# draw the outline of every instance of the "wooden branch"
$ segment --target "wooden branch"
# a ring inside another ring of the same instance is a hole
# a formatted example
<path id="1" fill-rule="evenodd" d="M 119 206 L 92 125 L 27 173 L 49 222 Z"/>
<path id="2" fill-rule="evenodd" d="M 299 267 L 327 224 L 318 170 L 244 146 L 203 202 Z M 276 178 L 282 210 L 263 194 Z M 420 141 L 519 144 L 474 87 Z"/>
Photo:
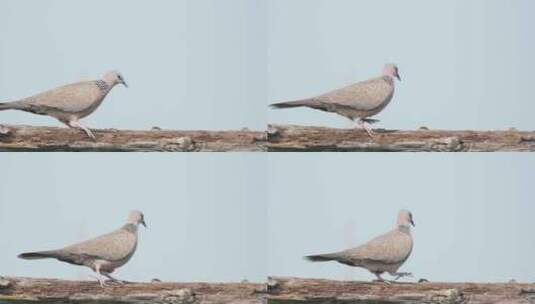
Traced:
<path id="1" fill-rule="evenodd" d="M 449 303 L 475 304 L 500 303 L 514 304 L 519 303 L 535 303 L 535 284 L 504 283 L 500 284 L 460 283 L 391 283 L 351 282 L 290 278 L 269 278 L 268 284 L 238 283 L 165 283 L 161 282 L 145 283 L 130 283 L 102 288 L 97 282 L 83 282 L 46 279 L 0 278 L 0 303 L 10 304 L 15 303 L 73 303 L 78 304 L 131 303 L 208 304 L 220 303 L 255 304 L 267 303 L 271 304 L 326 303 L 334 304 L 351 303 L 426 303 L 430 304 Z"/>
<path id="2" fill-rule="evenodd" d="M 155 129 L 150 131 L 94 130 L 97 141 L 92 141 L 81 131 L 65 128 L 20 126 L 5 126 L 0 126 L 0 151 L 62 151 L 66 152 L 77 151 L 100 152 L 156 152 L 160 151 L 179 152 L 223 152 L 246 151 L 266 151 L 266 138 L 265 132 L 242 131 L 170 131 Z"/>
<path id="3" fill-rule="evenodd" d="M 375 130 L 376 136 L 372 139 L 362 130 L 350 130 L 292 126 L 269 126 L 268 132 L 242 131 L 171 131 L 156 129 L 149 131 L 107 130 L 94 130 L 97 141 L 92 141 L 81 131 L 63 128 L 20 126 L 0 126 L 0 151 L 62 151 L 66 152 L 77 151 L 102 152 L 155 152 L 159 151 L 180 152 L 261 152 L 265 151 L 274 152 L 294 151 L 299 152 L 414 152 L 460 152 L 535 151 L 535 132 L 507 131 L 433 131 L 425 129 L 410 131 Z"/>
<path id="4" fill-rule="evenodd" d="M 85 304 L 114 303 L 157 303 L 180 304 L 213 304 L 218 303 L 259 304 L 263 303 L 265 295 L 265 284 L 239 283 L 220 283 L 216 284 L 202 283 L 131 283 L 102 288 L 97 282 L 82 282 L 41 279 L 13 278 L 0 279 L 0 303 L 81 303 Z"/>
<path id="5" fill-rule="evenodd" d="M 272 304 L 309 303 L 328 303 L 332 304 L 341 303 L 427 303 L 432 304 L 437 303 L 452 303 L 475 304 L 506 303 L 510 304 L 521 303 L 535 303 L 535 284 L 519 284 L 513 283 L 501 284 L 451 283 L 394 283 L 390 285 L 382 283 L 348 282 L 291 278 L 271 278 L 268 284 L 268 303 Z"/>
<path id="6" fill-rule="evenodd" d="M 428 130 L 424 128 L 414 131 L 374 130 L 375 138 L 371 138 L 362 130 L 356 130 L 332 129 L 316 127 L 282 126 L 270 125 L 268 132 L 268 151 L 275 152 L 284 152 L 288 151 L 299 152 L 350 152 L 354 151 L 371 152 L 484 152 L 507 151 L 535 151 L 535 132 L 505 131 L 450 131 Z"/>

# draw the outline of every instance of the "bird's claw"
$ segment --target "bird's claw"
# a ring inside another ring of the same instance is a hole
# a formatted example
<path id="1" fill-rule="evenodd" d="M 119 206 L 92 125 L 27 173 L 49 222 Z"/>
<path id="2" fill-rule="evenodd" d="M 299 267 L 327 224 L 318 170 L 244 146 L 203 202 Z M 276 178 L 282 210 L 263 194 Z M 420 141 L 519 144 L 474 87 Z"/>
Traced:
<path id="1" fill-rule="evenodd" d="M 92 141 L 96 142 L 97 140 L 96 141 L 96 136 L 88 129 L 86 130 L 84 130 L 87 135 Z"/>
<path id="2" fill-rule="evenodd" d="M 395 277 L 394 281 L 398 281 L 400 279 L 404 277 L 414 277 L 412 273 L 406 272 L 402 272 L 404 273 L 397 273 L 395 274 L 396 278 Z"/>
<path id="3" fill-rule="evenodd" d="M 365 130 L 369 137 L 373 139 L 375 138 L 373 131 L 365 124 L 367 124 L 367 120 L 363 119 L 360 119 L 358 122 L 359 127 Z"/>
<path id="4" fill-rule="evenodd" d="M 122 286 L 127 284 L 127 282 L 119 280 L 113 280 L 111 279 L 106 281 L 106 283 L 109 285 L 107 286 L 115 284 L 118 285 Z"/>
<path id="5" fill-rule="evenodd" d="M 383 283 L 387 285 L 392 285 L 392 282 L 388 281 L 383 279 L 384 280 L 375 279 L 377 280 L 375 280 L 372 282 L 379 283 Z"/>

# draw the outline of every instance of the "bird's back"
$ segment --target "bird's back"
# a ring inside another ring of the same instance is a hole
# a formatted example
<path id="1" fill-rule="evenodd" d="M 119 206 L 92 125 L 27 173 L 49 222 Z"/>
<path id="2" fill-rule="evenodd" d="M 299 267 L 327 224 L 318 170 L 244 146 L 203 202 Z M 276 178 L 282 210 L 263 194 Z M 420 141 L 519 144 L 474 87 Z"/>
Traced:
<path id="1" fill-rule="evenodd" d="M 393 80 L 388 77 L 379 77 L 354 84 L 325 94 L 318 97 L 315 99 L 323 102 L 351 108 L 357 111 L 368 111 L 381 110 L 389 103 L 393 96 L 395 88 Z"/>
<path id="2" fill-rule="evenodd" d="M 89 110 L 96 106 L 105 96 L 105 94 L 101 88 L 97 85 L 95 81 L 85 81 L 64 86 L 53 89 L 36 95 L 19 101 L 18 103 L 27 104 L 34 106 L 40 106 L 49 109 L 55 109 L 63 112 L 77 114 Z"/>
<path id="3" fill-rule="evenodd" d="M 110 261 L 120 261 L 131 257 L 137 246 L 137 231 L 128 227 L 126 224 L 124 227 L 108 234 L 100 236 L 90 240 L 69 246 L 62 249 L 62 251 L 71 254 L 89 256 L 100 259 Z"/>
<path id="4" fill-rule="evenodd" d="M 358 264 L 364 261 L 372 261 L 387 264 L 397 264 L 402 263 L 407 260 L 412 251 L 413 243 L 410 233 L 403 232 L 397 229 L 380 236 L 358 247 L 344 251 L 340 254 L 345 258 Z"/>

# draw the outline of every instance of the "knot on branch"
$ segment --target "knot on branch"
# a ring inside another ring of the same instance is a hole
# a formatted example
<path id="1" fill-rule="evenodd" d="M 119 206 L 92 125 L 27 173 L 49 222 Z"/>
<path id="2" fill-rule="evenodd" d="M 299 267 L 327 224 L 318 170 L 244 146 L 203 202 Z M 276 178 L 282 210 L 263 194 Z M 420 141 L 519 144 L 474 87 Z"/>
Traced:
<path id="1" fill-rule="evenodd" d="M 0 138 L 5 137 L 7 137 L 11 135 L 12 133 L 11 129 L 8 128 L 4 126 L 0 125 Z"/>
<path id="2" fill-rule="evenodd" d="M 11 281 L 8 280 L 2 277 L 0 277 L 0 290 L 9 288 L 12 284 Z"/>
<path id="3" fill-rule="evenodd" d="M 457 289 L 447 289 L 445 290 L 441 290 L 434 292 L 435 293 L 431 296 L 431 300 L 433 303 L 446 304 L 450 304 L 461 303 L 462 297 L 462 293 Z"/>
<path id="4" fill-rule="evenodd" d="M 196 298 L 194 292 L 192 292 L 192 290 L 188 288 L 183 288 L 185 289 L 178 289 L 169 291 L 164 295 L 162 299 L 164 303 L 175 304 L 192 304 L 196 302 Z"/>
<path id="5" fill-rule="evenodd" d="M 195 150 L 195 148 L 193 140 L 189 137 L 179 137 L 181 138 L 176 138 L 168 139 L 164 140 L 164 145 L 167 151 L 181 151 L 186 152 Z"/>

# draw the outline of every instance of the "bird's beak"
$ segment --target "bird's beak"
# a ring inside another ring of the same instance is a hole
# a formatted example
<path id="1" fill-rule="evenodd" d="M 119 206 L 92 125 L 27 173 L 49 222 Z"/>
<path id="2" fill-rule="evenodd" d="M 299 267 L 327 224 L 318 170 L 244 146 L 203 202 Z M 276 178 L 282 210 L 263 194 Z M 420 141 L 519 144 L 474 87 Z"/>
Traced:
<path id="1" fill-rule="evenodd" d="M 147 225 L 143 219 L 141 222 L 141 224 L 146 228 L 148 228 Z"/>
<path id="2" fill-rule="evenodd" d="M 128 87 L 128 85 L 127 84 L 123 79 L 122 83 L 127 89 Z"/>
<path id="3" fill-rule="evenodd" d="M 396 74 L 396 78 L 400 81 L 401 81 L 401 78 L 399 74 Z"/>
<path id="4" fill-rule="evenodd" d="M 410 222 L 413 227 L 415 227 L 415 224 L 413 220 L 411 219 L 410 218 Z"/>

